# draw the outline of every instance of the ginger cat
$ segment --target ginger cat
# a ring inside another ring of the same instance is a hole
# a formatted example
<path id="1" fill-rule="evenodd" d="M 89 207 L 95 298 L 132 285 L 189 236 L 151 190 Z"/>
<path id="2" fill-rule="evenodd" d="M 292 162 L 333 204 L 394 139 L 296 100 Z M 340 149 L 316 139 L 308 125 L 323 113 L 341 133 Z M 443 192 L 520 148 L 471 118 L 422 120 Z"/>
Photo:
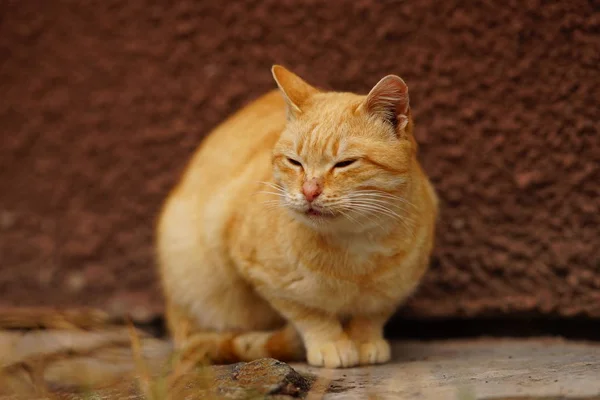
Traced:
<path id="1" fill-rule="evenodd" d="M 282 360 L 306 359 L 312 365 L 332 368 L 381 363 L 390 360 L 390 346 L 383 336 L 383 326 L 396 309 L 415 289 L 428 266 L 434 239 L 437 204 L 435 192 L 418 162 L 406 83 L 397 76 L 389 75 L 380 80 L 367 96 L 318 90 L 277 64 L 271 70 L 279 89 L 269 93 L 239 111 L 215 129 L 197 150 L 183 177 L 166 202 L 158 223 L 157 252 L 167 305 L 167 321 L 177 346 L 202 346 L 214 363 L 272 357 Z"/>

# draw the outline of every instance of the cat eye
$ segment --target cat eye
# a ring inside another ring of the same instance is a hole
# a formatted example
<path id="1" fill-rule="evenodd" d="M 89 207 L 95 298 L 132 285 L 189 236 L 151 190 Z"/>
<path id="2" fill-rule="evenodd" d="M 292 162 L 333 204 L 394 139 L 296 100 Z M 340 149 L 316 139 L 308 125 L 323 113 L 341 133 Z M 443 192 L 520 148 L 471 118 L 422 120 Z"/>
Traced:
<path id="1" fill-rule="evenodd" d="M 302 164 L 298 161 L 294 159 L 288 157 L 287 160 L 289 163 L 295 166 L 302 166 Z"/>
<path id="2" fill-rule="evenodd" d="M 347 160 L 339 162 L 334 165 L 334 168 L 343 168 L 348 166 L 356 162 L 358 160 L 354 159 L 349 159 L 351 160 Z"/>

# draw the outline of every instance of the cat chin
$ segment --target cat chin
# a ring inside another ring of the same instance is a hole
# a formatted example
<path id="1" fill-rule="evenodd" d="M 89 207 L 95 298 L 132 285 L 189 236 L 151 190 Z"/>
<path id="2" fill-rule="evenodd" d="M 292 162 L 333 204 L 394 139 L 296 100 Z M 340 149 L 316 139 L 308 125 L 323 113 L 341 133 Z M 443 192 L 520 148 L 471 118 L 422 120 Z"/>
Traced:
<path id="1" fill-rule="evenodd" d="M 288 210 L 295 219 L 305 224 L 313 227 L 334 224 L 339 223 L 342 218 L 340 214 L 329 213 L 312 209 L 306 210 L 304 209 L 288 208 Z"/>
<path id="2" fill-rule="evenodd" d="M 335 214 L 317 211 L 312 209 L 307 211 L 302 211 L 294 210 L 294 215 L 301 220 L 320 224 L 337 221 L 341 219 L 341 214 Z"/>
<path id="3" fill-rule="evenodd" d="M 315 231 L 325 233 L 357 233 L 358 226 L 350 220 L 346 218 L 340 213 L 333 214 L 308 212 L 300 210 L 290 209 L 292 216 L 299 222 Z"/>
<path id="4" fill-rule="evenodd" d="M 318 218 L 303 216 L 299 216 L 297 219 L 306 226 L 313 230 L 317 232 L 324 233 L 337 233 L 346 232 L 349 228 L 345 222 L 340 218 Z"/>

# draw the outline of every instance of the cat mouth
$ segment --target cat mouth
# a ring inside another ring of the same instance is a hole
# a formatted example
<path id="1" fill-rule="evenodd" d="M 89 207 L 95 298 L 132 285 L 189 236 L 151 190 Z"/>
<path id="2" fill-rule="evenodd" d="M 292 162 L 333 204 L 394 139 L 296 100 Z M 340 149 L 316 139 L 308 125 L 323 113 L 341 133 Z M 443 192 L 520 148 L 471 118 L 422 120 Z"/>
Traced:
<path id="1" fill-rule="evenodd" d="M 317 209 L 310 207 L 304 214 L 310 217 L 321 218 L 332 218 L 336 216 L 336 214 L 330 212 L 326 212 L 321 210 L 317 210 Z"/>

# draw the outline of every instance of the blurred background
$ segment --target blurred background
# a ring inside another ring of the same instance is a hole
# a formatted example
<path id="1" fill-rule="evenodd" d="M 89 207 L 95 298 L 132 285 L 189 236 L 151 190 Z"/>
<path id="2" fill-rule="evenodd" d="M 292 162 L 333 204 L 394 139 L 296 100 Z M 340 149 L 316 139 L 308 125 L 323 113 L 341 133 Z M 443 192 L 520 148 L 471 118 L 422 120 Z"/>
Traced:
<path id="1" fill-rule="evenodd" d="M 155 321 L 163 310 L 152 250 L 154 220 L 162 202 L 205 134 L 234 111 L 275 86 L 270 73 L 271 64 L 281 63 L 318 87 L 365 93 L 385 74 L 399 74 L 409 84 L 422 163 L 439 191 L 442 209 L 434 261 L 418 293 L 400 312 L 400 318 L 427 321 L 458 319 L 592 320 L 600 318 L 600 143 L 598 132 L 600 93 L 600 2 L 592 0 L 558 1 L 530 0 L 493 1 L 375 0 L 241 0 L 236 2 L 188 0 L 0 0 L 0 307 L 21 306 L 99 307 L 117 316 L 130 313 L 137 322 Z"/>

